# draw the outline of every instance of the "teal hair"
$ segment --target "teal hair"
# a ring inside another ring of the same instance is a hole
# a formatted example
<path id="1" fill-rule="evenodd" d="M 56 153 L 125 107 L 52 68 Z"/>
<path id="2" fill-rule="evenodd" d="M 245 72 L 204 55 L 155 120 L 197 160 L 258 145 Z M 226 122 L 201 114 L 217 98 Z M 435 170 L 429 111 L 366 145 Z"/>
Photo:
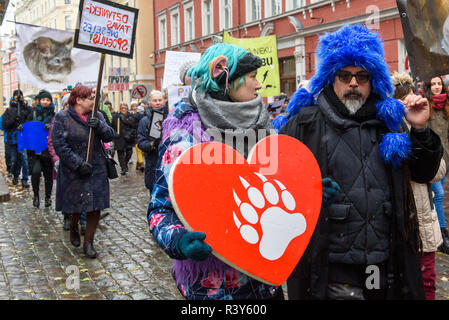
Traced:
<path id="1" fill-rule="evenodd" d="M 225 89 L 223 85 L 219 85 L 216 80 L 211 78 L 209 70 L 209 63 L 218 56 L 224 56 L 228 59 L 229 79 L 233 75 L 236 70 L 238 61 L 248 54 L 248 50 L 231 44 L 221 43 L 212 46 L 207 49 L 197 63 L 188 70 L 187 76 L 191 78 L 192 86 L 195 83 L 194 78 L 198 79 L 197 89 L 200 88 L 209 91 L 217 92 L 222 91 Z M 237 84 L 237 88 L 243 84 L 245 80 L 244 76 L 242 76 Z M 234 82 L 230 86 L 234 87 Z"/>

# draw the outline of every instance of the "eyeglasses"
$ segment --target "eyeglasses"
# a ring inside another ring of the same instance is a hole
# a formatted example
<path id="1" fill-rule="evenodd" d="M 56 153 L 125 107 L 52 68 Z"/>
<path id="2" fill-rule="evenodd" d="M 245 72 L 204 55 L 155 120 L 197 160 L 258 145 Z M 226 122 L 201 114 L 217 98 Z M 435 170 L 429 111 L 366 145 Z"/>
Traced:
<path id="1" fill-rule="evenodd" d="M 353 77 L 355 77 L 357 82 L 361 84 L 367 83 L 370 79 L 370 74 L 364 71 L 357 72 L 356 74 L 352 74 L 351 72 L 342 70 L 337 73 L 337 75 L 340 81 L 344 83 L 349 83 L 351 82 Z"/>
<path id="2" fill-rule="evenodd" d="M 95 96 L 90 96 L 92 97 L 87 97 L 84 99 L 90 99 L 88 100 L 94 101 L 95 100 Z"/>

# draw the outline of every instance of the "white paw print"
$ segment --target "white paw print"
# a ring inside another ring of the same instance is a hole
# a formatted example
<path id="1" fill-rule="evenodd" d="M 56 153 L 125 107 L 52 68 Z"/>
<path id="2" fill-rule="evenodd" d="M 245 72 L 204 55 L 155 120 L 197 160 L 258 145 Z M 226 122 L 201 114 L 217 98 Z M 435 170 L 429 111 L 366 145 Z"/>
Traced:
<path id="1" fill-rule="evenodd" d="M 261 179 L 263 183 L 262 191 L 251 185 L 243 178 L 239 177 L 242 184 L 247 192 L 249 203 L 242 202 L 234 190 L 233 191 L 234 199 L 244 220 L 243 224 L 234 211 L 233 214 L 234 221 L 243 239 L 251 244 L 255 244 L 259 243 L 259 251 L 262 256 L 271 261 L 279 259 L 283 254 L 291 241 L 305 232 L 307 224 L 304 216 L 300 213 L 291 213 L 296 207 L 295 199 L 282 183 L 273 178 L 275 184 L 271 182 L 264 176 L 258 173 L 254 173 Z M 252 225 L 260 224 L 262 231 L 261 237 L 257 231 Z M 259 219 L 259 215 L 257 209 L 264 210 Z M 289 212 L 278 206 L 282 203 Z"/>

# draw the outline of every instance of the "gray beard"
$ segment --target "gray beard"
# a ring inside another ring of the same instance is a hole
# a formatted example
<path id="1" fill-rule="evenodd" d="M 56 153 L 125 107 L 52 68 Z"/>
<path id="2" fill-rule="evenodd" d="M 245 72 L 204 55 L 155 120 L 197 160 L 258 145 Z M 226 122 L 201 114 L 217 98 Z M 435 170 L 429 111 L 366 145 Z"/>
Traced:
<path id="1" fill-rule="evenodd" d="M 357 99 L 348 99 L 344 101 L 342 101 L 351 115 L 355 114 L 363 105 L 364 103 L 364 101 Z"/>

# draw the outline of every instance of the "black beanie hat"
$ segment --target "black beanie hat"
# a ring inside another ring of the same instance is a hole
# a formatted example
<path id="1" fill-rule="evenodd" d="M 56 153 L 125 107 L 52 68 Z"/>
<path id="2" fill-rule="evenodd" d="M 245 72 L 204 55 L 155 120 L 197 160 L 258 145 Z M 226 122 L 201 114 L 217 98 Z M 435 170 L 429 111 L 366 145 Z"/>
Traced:
<path id="1" fill-rule="evenodd" d="M 44 98 L 47 98 L 51 100 L 49 101 L 52 101 L 52 97 L 51 93 L 45 90 L 41 90 L 38 95 L 38 97 L 39 101 Z"/>
<path id="2" fill-rule="evenodd" d="M 233 75 L 228 79 L 229 83 L 231 83 L 237 79 L 248 73 L 253 71 L 261 67 L 263 63 L 262 59 L 260 57 L 256 56 L 250 52 L 249 52 L 237 62 L 236 70 Z M 217 80 L 217 84 L 224 85 L 226 77 L 224 71 Z"/>
<path id="3" fill-rule="evenodd" d="M 21 90 L 17 89 L 18 90 L 14 90 L 13 93 L 13 97 L 17 95 L 19 95 L 23 96 L 23 92 Z"/>

